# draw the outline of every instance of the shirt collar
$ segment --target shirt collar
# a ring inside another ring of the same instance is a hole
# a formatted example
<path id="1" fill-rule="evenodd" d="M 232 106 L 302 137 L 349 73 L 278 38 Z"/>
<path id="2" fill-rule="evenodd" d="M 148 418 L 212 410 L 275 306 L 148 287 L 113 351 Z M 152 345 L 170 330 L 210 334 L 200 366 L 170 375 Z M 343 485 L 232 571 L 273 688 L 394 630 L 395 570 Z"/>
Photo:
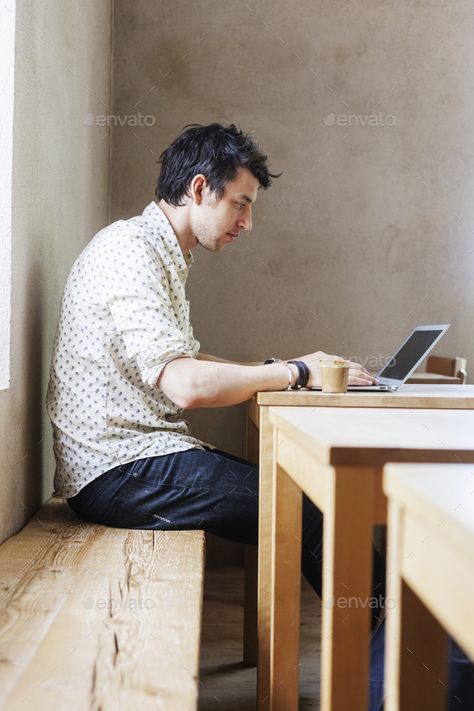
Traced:
<path id="1" fill-rule="evenodd" d="M 189 250 L 183 253 L 175 233 L 167 217 L 154 200 L 147 205 L 142 214 L 152 225 L 156 227 L 159 233 L 162 238 L 161 242 L 175 265 L 178 272 L 187 272 L 194 262 L 193 256 Z"/>

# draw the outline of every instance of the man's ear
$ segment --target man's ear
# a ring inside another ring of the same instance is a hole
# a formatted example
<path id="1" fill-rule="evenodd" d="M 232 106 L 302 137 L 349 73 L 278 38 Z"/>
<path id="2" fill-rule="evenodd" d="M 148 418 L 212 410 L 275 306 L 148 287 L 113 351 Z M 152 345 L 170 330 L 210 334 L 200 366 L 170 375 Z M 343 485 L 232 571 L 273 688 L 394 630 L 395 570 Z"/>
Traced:
<path id="1" fill-rule="evenodd" d="M 202 174 L 198 174 L 193 177 L 190 186 L 190 192 L 194 203 L 198 205 L 202 203 L 206 186 L 207 186 L 207 181 L 206 177 Z"/>

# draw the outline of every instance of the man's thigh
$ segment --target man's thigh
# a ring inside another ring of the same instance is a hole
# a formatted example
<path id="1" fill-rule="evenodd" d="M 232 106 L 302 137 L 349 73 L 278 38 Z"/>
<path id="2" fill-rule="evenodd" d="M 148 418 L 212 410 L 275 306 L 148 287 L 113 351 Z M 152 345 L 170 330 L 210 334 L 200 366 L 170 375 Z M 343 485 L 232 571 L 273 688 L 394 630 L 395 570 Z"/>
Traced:
<path id="1" fill-rule="evenodd" d="M 239 542 L 256 544 L 258 525 L 258 469 L 245 461 L 215 450 L 190 449 L 161 457 L 154 457 L 138 460 L 120 467 L 117 475 L 95 501 L 90 512 L 91 516 L 110 526 L 133 528 L 176 530 L 201 528 L 214 534 Z"/>

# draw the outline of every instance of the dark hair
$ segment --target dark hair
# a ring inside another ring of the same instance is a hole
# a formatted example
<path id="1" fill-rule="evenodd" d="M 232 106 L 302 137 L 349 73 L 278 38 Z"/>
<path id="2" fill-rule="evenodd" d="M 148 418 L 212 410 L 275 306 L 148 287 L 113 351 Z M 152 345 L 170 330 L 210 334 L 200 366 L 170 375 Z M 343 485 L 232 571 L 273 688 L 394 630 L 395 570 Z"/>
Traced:
<path id="1" fill-rule="evenodd" d="M 233 124 L 225 127 L 217 123 L 208 125 L 192 124 L 184 127 L 183 131 L 160 156 L 161 170 L 157 183 L 155 194 L 158 199 L 163 199 L 168 203 L 175 206 L 183 205 L 183 197 L 190 196 L 189 186 L 194 176 L 201 173 L 206 177 L 210 188 L 220 199 L 224 193 L 226 184 L 234 179 L 240 167 L 245 167 L 256 177 L 263 189 L 270 188 L 273 179 L 280 175 L 270 173 L 266 164 L 267 157 L 251 137 Z"/>

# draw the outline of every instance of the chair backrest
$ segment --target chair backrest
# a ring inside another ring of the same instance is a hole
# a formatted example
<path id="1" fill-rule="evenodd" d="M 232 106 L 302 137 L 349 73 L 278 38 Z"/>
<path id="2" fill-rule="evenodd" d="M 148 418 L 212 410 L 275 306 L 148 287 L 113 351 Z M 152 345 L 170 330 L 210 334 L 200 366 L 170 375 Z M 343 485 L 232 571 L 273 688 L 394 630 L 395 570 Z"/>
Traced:
<path id="1" fill-rule="evenodd" d="M 426 367 L 426 372 L 435 373 L 459 378 L 463 385 L 467 379 L 467 362 L 465 358 L 457 357 L 452 358 L 437 356 L 428 356 Z"/>

